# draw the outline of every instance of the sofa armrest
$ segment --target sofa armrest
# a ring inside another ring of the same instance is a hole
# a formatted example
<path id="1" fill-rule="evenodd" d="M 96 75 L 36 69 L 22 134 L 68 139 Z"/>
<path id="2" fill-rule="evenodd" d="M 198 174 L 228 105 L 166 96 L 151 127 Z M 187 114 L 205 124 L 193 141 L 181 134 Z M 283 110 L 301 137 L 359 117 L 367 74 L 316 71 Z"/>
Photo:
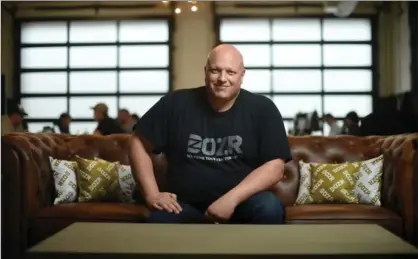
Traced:
<path id="1" fill-rule="evenodd" d="M 2 236 L 2 253 L 5 248 L 7 253 L 14 256 L 10 258 L 19 258 L 15 255 L 22 254 L 29 245 L 28 240 L 28 228 L 30 217 L 34 215 L 42 208 L 50 205 L 53 192 L 53 187 L 50 182 L 52 175 L 45 166 L 44 160 L 42 156 L 39 152 L 40 143 L 37 143 L 37 136 L 24 133 L 13 133 L 2 136 Z M 51 174 L 48 177 L 47 173 Z"/>
<path id="2" fill-rule="evenodd" d="M 404 237 L 409 241 L 412 241 L 414 236 L 414 217 L 415 203 L 413 195 L 416 187 L 414 187 L 414 161 L 415 151 L 413 141 L 418 138 L 418 134 L 407 134 L 403 135 L 393 136 L 385 138 L 382 147 L 385 159 L 382 192 L 383 194 L 382 201 L 384 206 L 400 214 L 403 220 Z"/>
<path id="3" fill-rule="evenodd" d="M 27 245 L 25 243 L 27 239 L 26 224 L 27 224 L 24 197 L 23 179 L 24 174 L 22 173 L 18 151 L 9 143 L 3 141 L 1 154 L 2 166 L 2 186 L 1 190 L 2 222 L 2 258 L 20 258 Z"/>

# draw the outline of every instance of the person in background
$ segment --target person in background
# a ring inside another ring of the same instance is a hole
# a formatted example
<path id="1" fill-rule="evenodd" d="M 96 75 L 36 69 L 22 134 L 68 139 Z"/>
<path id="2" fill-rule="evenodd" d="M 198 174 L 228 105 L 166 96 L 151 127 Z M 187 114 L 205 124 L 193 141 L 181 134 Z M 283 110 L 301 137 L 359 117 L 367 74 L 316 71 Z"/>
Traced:
<path id="1" fill-rule="evenodd" d="M 59 132 L 63 134 L 70 134 L 70 124 L 72 119 L 70 115 L 67 113 L 62 113 L 59 118 L 54 124 L 58 127 Z"/>
<path id="2" fill-rule="evenodd" d="M 118 120 L 123 130 L 127 133 L 132 133 L 133 131 L 133 126 L 134 126 L 136 122 L 130 113 L 127 109 L 120 109 L 118 113 Z"/>
<path id="3" fill-rule="evenodd" d="M 133 120 L 134 120 L 134 124 L 135 124 L 140 120 L 140 116 L 135 113 L 131 115 Z"/>
<path id="4" fill-rule="evenodd" d="M 108 106 L 104 103 L 99 103 L 92 107 L 92 108 L 94 112 L 94 118 L 98 123 L 98 125 L 93 134 L 98 135 L 108 135 L 113 134 L 126 133 L 125 132 L 121 127 L 118 122 L 114 119 L 109 117 L 108 112 Z"/>
<path id="5" fill-rule="evenodd" d="M 328 124 L 330 128 L 329 134 L 327 135 L 331 136 L 335 136 L 341 134 L 341 130 L 342 130 L 340 126 L 338 125 L 337 121 L 334 116 L 328 113 L 328 114 L 325 115 L 323 119 L 324 123 Z"/>
<path id="6" fill-rule="evenodd" d="M 2 136 L 8 134 L 8 133 L 19 132 L 25 132 L 27 131 L 23 128 L 24 116 L 27 116 L 27 114 L 21 106 L 15 103 L 11 103 L 13 104 L 10 104 L 7 110 L 7 114 L 6 115 L 2 115 L 1 120 L 2 133 L 1 131 Z"/>
<path id="7" fill-rule="evenodd" d="M 341 134 L 348 135 L 360 136 L 360 128 L 359 124 L 360 120 L 359 117 L 356 112 L 352 111 L 346 115 L 346 116 L 344 120 L 344 124 L 341 131 Z"/>

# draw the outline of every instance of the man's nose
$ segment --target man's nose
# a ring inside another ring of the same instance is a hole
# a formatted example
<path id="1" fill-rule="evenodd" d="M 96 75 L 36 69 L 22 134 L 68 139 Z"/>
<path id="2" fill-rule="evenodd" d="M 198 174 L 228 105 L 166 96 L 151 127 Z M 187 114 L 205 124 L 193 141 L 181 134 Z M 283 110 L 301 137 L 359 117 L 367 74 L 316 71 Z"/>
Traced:
<path id="1" fill-rule="evenodd" d="M 219 80 L 221 82 L 225 82 L 226 81 L 226 77 L 225 72 L 223 72 L 219 73 L 218 81 Z"/>

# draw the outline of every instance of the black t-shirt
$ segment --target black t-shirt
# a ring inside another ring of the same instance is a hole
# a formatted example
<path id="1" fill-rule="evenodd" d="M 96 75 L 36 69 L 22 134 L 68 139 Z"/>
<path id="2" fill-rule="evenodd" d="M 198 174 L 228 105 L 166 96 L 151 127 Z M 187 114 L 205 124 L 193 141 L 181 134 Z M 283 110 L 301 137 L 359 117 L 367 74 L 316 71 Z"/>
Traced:
<path id="1" fill-rule="evenodd" d="M 111 118 L 107 117 L 106 117 L 98 122 L 97 130 L 101 132 L 102 135 L 118 134 L 122 133 L 126 133 L 121 127 L 117 121 Z"/>
<path id="2" fill-rule="evenodd" d="M 280 112 L 272 101 L 264 96 L 254 94 L 242 89 L 233 106 L 228 111 L 219 113 L 212 109 L 206 95 L 204 86 L 199 88 L 178 90 L 170 93 L 160 99 L 140 120 L 135 128 L 152 143 L 155 153 L 162 152 L 166 154 L 168 161 L 167 190 L 177 194 L 181 201 L 193 203 L 209 203 L 215 200 L 235 186 L 256 168 L 268 161 L 279 158 L 287 161 L 291 159 L 291 155 L 287 137 Z"/>

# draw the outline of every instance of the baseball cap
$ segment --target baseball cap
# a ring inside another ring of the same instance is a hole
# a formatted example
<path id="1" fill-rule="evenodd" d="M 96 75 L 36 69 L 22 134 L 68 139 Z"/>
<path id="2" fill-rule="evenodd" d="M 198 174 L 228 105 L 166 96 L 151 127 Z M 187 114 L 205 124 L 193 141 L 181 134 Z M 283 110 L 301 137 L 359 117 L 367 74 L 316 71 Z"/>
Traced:
<path id="1" fill-rule="evenodd" d="M 24 109 L 20 104 L 12 103 L 11 104 L 10 102 L 9 107 L 7 107 L 7 112 L 10 116 L 10 114 L 18 113 L 22 116 L 26 116 L 28 115 Z"/>
<path id="2" fill-rule="evenodd" d="M 95 106 L 91 107 L 91 109 L 96 110 L 100 110 L 106 112 L 108 111 L 108 106 L 104 103 L 97 103 Z"/>

